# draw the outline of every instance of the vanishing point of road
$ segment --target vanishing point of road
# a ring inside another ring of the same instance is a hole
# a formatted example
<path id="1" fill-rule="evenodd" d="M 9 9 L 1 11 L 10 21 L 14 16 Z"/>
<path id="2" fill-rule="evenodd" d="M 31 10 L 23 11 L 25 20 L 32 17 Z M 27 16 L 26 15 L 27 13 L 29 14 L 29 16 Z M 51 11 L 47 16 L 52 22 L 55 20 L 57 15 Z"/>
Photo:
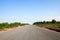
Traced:
<path id="1" fill-rule="evenodd" d="M 36 26 L 30 25 L 23 28 L 20 28 L 12 30 L 11 30 L 4 32 L 0 32 L 0 40 L 60 40 L 60 33 L 58 32 L 57 32 L 43 28 L 38 27 Z"/>

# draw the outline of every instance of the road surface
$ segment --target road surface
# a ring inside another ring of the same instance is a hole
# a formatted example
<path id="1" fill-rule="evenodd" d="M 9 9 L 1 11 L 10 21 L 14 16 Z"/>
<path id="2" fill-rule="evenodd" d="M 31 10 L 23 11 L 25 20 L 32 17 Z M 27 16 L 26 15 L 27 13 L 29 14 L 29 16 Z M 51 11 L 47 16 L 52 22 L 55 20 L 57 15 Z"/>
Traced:
<path id="1" fill-rule="evenodd" d="M 4 32 L 0 32 L 0 40 L 60 40 L 60 33 L 58 32 L 57 32 L 43 28 L 38 27 L 36 26 L 30 25 L 28 26 L 27 26 L 23 28 L 19 28 L 17 29 Z"/>

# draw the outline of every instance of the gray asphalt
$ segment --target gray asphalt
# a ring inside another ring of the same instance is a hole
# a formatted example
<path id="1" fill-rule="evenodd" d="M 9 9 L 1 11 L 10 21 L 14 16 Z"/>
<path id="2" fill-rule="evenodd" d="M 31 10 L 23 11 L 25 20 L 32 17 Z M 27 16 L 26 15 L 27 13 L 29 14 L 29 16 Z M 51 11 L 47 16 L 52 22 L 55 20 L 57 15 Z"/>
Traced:
<path id="1" fill-rule="evenodd" d="M 43 28 L 38 27 L 36 26 L 30 25 L 28 26 L 27 26 L 23 28 L 19 28 L 17 29 L 4 32 L 0 32 L 0 40 L 60 40 L 60 33 L 58 32 L 57 32 Z"/>

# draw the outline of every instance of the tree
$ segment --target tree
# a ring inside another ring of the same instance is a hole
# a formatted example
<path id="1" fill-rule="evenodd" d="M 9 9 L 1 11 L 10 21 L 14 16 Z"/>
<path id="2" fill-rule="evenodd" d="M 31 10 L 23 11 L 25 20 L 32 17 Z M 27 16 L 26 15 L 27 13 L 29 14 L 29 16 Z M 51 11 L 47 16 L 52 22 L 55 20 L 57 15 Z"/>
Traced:
<path id="1" fill-rule="evenodd" d="M 54 19 L 53 18 L 52 23 L 55 23 L 57 21 Z"/>

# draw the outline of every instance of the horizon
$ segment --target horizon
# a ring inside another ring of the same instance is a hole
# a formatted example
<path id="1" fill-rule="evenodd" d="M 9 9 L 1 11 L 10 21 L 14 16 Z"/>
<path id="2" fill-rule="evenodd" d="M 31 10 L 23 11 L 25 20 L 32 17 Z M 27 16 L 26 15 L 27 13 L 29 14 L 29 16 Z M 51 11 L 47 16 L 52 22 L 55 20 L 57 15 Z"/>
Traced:
<path id="1" fill-rule="evenodd" d="M 10 22 L 8 23 L 15 22 L 28 23 L 30 23 L 31 24 L 38 21 L 51 21 L 53 19 L 57 20 L 55 21 L 60 21 L 60 0 L 0 0 L 0 12 L 1 10 L 0 15 L 0 22 Z"/>

